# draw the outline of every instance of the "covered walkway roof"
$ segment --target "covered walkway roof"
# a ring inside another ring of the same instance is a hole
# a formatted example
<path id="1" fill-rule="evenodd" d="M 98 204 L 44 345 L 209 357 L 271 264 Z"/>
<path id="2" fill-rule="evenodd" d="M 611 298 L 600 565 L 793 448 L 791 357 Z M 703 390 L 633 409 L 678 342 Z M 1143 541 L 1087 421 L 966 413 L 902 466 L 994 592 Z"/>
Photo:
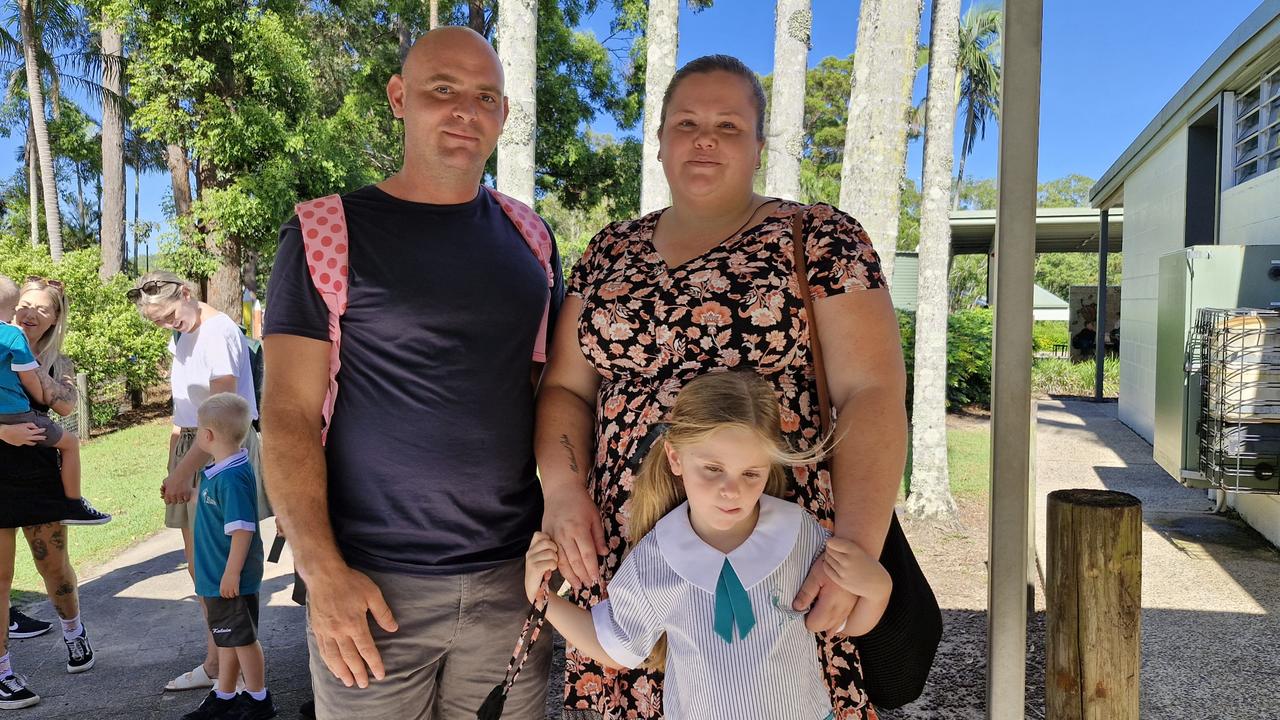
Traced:
<path id="1" fill-rule="evenodd" d="M 1036 211 L 1036 252 L 1097 252 L 1099 247 L 1100 210 L 1091 208 L 1041 208 Z M 996 210 L 963 210 L 950 213 L 952 254 L 988 254 L 994 246 Z M 1123 210 L 1118 208 L 1109 211 L 1109 252 L 1122 252 L 1123 230 Z"/>

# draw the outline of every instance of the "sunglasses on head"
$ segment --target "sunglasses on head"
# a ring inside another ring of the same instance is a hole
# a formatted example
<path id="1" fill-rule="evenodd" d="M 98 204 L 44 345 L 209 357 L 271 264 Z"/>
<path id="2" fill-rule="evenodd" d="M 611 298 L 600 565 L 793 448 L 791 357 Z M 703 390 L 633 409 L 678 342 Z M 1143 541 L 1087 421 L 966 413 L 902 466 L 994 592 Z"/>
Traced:
<path id="1" fill-rule="evenodd" d="M 60 291 L 64 291 L 64 282 L 35 275 L 29 275 L 26 279 L 26 283 L 37 283 L 42 285 L 42 286 L 54 288 Z"/>
<path id="2" fill-rule="evenodd" d="M 182 282 L 163 280 L 154 280 L 147 282 L 136 288 L 127 291 L 126 296 L 130 301 L 136 302 L 142 295 L 153 296 L 159 295 L 167 285 L 182 285 Z"/>

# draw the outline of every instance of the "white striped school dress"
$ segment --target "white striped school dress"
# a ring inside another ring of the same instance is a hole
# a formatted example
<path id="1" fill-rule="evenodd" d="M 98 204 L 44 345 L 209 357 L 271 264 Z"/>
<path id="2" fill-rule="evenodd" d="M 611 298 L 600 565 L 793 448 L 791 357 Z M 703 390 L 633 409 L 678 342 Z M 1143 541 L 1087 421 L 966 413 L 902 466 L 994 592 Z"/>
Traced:
<path id="1" fill-rule="evenodd" d="M 766 495 L 761 497 L 758 524 L 748 540 L 726 556 L 702 541 L 690 525 L 687 502 L 663 517 L 626 557 L 608 585 L 609 598 L 592 607 L 593 622 L 603 649 L 617 662 L 632 668 L 642 664 L 663 632 L 668 636 L 668 656 L 665 672 L 663 714 L 669 720 L 703 720 L 711 718 L 750 718 L 754 720 L 824 720 L 831 717 L 832 705 L 823 680 L 815 636 L 804 627 L 804 614 L 793 611 L 790 606 L 814 561 L 822 551 L 829 533 L 798 505 Z M 753 623 L 742 638 L 740 617 L 728 643 L 715 629 L 717 587 L 727 560 L 749 599 Z"/>

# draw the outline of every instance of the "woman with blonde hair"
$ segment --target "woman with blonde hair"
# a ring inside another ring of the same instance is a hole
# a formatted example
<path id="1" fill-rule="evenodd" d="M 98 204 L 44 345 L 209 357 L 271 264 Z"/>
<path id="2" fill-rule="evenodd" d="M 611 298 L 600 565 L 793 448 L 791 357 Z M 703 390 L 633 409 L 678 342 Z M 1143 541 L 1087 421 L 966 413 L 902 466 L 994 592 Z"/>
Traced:
<path id="1" fill-rule="evenodd" d="M 32 275 L 21 289 L 15 317 L 18 327 L 0 328 L 0 333 L 5 336 L 4 351 L 10 365 L 0 378 L 0 424 L 35 424 L 45 435 L 36 445 L 58 449 L 60 456 L 60 475 L 66 501 L 61 523 L 69 525 L 98 525 L 111 521 L 111 516 L 96 510 L 82 494 L 81 480 L 80 439 L 51 418 L 47 412 L 57 403 L 60 414 L 69 415 L 75 405 L 62 399 L 64 388 L 75 387 L 66 362 L 59 352 L 65 333 L 67 306 L 63 283 Z M 60 368 L 63 372 L 60 381 L 55 379 Z"/>
<path id="2" fill-rule="evenodd" d="M 166 504 L 165 525 L 182 531 L 189 573 L 193 572 L 193 529 L 199 472 L 212 458 L 195 445 L 199 406 L 210 396 L 223 392 L 235 393 L 246 400 L 256 421 L 258 417 L 249 346 L 241 329 L 230 317 L 198 299 L 189 283 L 170 271 L 154 271 L 139 278 L 127 295 L 145 319 L 174 333 L 168 348 L 173 357 L 170 381 L 173 400 L 173 427 L 169 442 L 168 474 L 161 486 L 161 496 Z M 170 681 L 164 689 L 172 691 L 210 688 L 216 683 L 218 671 L 217 648 L 210 633 L 206 632 L 206 657 L 203 663 Z M 252 428 L 243 442 L 258 481 L 258 512 L 261 520 L 271 514 L 262 487 L 259 433 Z"/>
<path id="3" fill-rule="evenodd" d="M 46 447 L 33 447 L 45 432 L 34 424 L 0 425 L 0 487 L 6 496 L 21 500 L 0 505 L 0 591 L 7 595 L 11 587 L 17 528 L 21 527 L 53 607 L 59 618 L 68 653 L 67 672 L 77 674 L 95 667 L 95 656 L 81 612 L 78 593 L 78 579 L 71 561 L 66 526 L 62 522 L 68 510 L 60 477 L 57 451 Z M 77 395 L 72 362 L 61 353 L 68 318 L 68 304 L 62 284 L 56 280 L 32 277 L 21 287 L 14 322 L 22 330 L 40 366 L 39 378 L 48 404 L 33 404 L 33 410 L 70 415 L 75 409 Z M 0 642 L 0 708 L 10 709 L 35 705 L 40 699 L 11 668 L 6 642 Z M 43 633 L 48 626 L 9 609 L 8 630 L 32 628 L 20 636 L 30 637 Z"/>
<path id="4" fill-rule="evenodd" d="M 797 505 L 783 499 L 789 483 L 785 468 L 814 462 L 823 455 L 821 443 L 808 452 L 794 452 L 781 439 L 779 405 L 770 385 L 754 373 L 709 374 L 688 382 L 678 395 L 667 425 L 644 459 L 633 488 L 627 532 L 630 550 L 608 584 L 608 597 L 588 611 L 557 596 L 550 597 L 546 617 L 581 652 L 606 666 L 663 670 L 668 680 L 661 707 L 666 718 L 750 717 L 759 720 L 829 720 L 833 704 L 824 684 L 813 635 L 792 603 L 816 560 L 839 585 L 860 598 L 845 630 L 860 635 L 873 629 L 887 604 L 893 584 L 883 567 L 851 541 L 834 538 Z M 526 558 L 526 593 L 533 602 L 544 579 L 558 564 L 559 548 L 549 535 L 537 533 Z"/>

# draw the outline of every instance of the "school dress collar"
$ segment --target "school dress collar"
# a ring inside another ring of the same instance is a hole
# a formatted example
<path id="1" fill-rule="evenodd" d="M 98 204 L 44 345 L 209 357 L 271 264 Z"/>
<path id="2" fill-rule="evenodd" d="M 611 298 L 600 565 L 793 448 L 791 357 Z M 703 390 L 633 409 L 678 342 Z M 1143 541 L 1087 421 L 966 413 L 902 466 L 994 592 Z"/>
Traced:
<path id="1" fill-rule="evenodd" d="M 211 479 L 216 475 L 225 470 L 247 464 L 248 462 L 248 450 L 243 448 L 236 453 L 219 462 L 208 464 L 204 469 L 204 473 L 206 477 Z"/>
<path id="2" fill-rule="evenodd" d="M 727 555 L 710 546 L 697 536 L 690 524 L 687 501 L 659 520 L 655 527 L 658 544 L 666 562 L 682 579 L 715 596 L 727 560 L 743 589 L 749 589 L 770 576 L 789 556 L 798 538 L 804 510 L 794 503 L 763 494 L 760 499 L 760 512 L 756 527 L 746 541 Z"/>

